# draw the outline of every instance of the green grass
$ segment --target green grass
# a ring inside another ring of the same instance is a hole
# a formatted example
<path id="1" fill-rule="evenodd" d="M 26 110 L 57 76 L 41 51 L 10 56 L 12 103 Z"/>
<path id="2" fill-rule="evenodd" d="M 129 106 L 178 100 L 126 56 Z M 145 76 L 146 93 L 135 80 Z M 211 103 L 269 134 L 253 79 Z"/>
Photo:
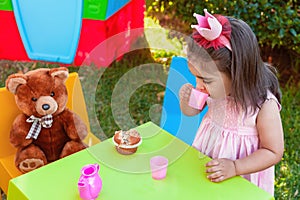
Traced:
<path id="1" fill-rule="evenodd" d="M 133 51 L 125 55 L 122 60 L 111 64 L 109 68 L 103 69 L 92 69 L 93 74 L 86 74 L 78 68 L 70 67 L 70 71 L 79 71 L 86 92 L 96 84 L 95 100 L 93 95 L 86 94 L 86 102 L 92 102 L 92 107 L 88 107 L 91 112 L 89 115 L 95 114 L 97 118 L 91 121 L 92 130 L 96 135 L 102 139 L 109 137 L 117 130 L 142 124 L 150 120 L 155 121 L 153 122 L 159 125 L 162 101 L 161 93 L 165 90 L 165 83 L 167 75 L 169 63 L 173 55 L 182 55 L 180 40 L 168 38 L 168 32 L 160 27 L 148 17 L 146 20 L 146 27 L 156 28 L 154 32 L 146 33 L 146 38 L 141 38 L 137 42 L 149 47 L 142 49 Z M 300 176 L 300 162 L 299 158 L 300 134 L 300 85 L 287 84 L 283 88 L 282 109 L 281 113 L 283 126 L 285 135 L 285 151 L 283 159 L 280 163 L 276 165 L 276 172 L 275 199 L 300 199 L 299 191 L 300 185 L 299 180 Z M 8 75 L 20 71 L 26 72 L 26 71 L 41 67 L 57 67 L 58 65 L 39 63 L 36 64 L 24 62 L 0 61 L 0 85 L 2 88 Z M 166 51 L 159 47 L 160 43 L 156 35 L 169 45 Z M 114 101 L 112 102 L 113 92 L 117 89 L 124 91 L 118 96 L 114 96 Z M 92 79 L 93 76 L 97 77 L 101 73 L 101 78 Z M 112 109 L 112 104 L 121 109 Z M 143 71 L 139 70 L 134 70 L 144 66 Z M 117 116 L 113 116 L 113 112 L 117 112 Z M 156 70 L 160 67 L 161 70 Z M 124 99 L 129 101 L 123 101 Z"/>
<path id="2" fill-rule="evenodd" d="M 155 64 L 154 61 L 150 55 L 149 49 L 145 49 L 132 52 L 124 56 L 122 60 L 118 62 L 114 62 L 111 66 L 104 71 L 98 83 L 95 102 L 95 110 L 99 124 L 96 124 L 92 129 L 95 133 L 101 126 L 101 131 L 100 136 L 104 133 L 106 137 L 111 137 L 117 129 L 129 129 L 151 120 L 149 114 L 149 108 L 153 105 L 162 104 L 162 100 L 157 97 L 157 94 L 165 90 L 164 86 L 158 81 L 150 81 L 153 80 L 151 71 L 147 71 L 142 72 L 138 70 L 140 66 L 148 65 L 148 70 Z M 121 90 L 119 96 L 113 96 L 113 90 Z M 159 119 L 156 119 L 155 123 L 159 124 Z M 112 115 L 114 110 L 116 116 Z M 119 82 L 123 80 L 126 82 Z M 138 87 L 134 88 L 136 84 Z"/>
<path id="3" fill-rule="evenodd" d="M 282 121 L 284 132 L 285 146 L 285 150 L 283 158 L 281 162 L 276 165 L 276 171 L 275 195 L 276 199 L 280 199 L 284 200 L 289 199 L 300 199 L 299 188 L 300 190 L 300 180 L 299 182 L 300 174 L 300 154 L 299 150 L 300 144 L 300 84 L 296 85 L 287 84 L 283 90 L 282 105 L 282 109 L 281 113 Z"/>

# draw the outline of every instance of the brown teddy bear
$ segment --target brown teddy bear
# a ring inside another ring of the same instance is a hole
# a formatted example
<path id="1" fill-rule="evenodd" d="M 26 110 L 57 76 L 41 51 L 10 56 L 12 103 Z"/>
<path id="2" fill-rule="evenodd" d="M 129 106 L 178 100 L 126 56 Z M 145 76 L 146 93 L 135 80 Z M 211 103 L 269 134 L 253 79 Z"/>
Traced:
<path id="1" fill-rule="evenodd" d="M 12 126 L 10 134 L 10 141 L 13 146 L 17 148 L 15 160 L 15 165 L 21 172 L 25 173 L 81 150 L 87 147 L 82 141 L 87 134 L 87 129 L 80 117 L 66 108 L 68 96 L 65 82 L 68 76 L 68 69 L 64 67 L 49 69 L 43 68 L 30 71 L 24 74 L 13 74 L 8 77 L 6 81 L 6 88 L 15 95 L 15 100 L 18 107 L 23 113 L 18 115 L 15 119 Z"/>

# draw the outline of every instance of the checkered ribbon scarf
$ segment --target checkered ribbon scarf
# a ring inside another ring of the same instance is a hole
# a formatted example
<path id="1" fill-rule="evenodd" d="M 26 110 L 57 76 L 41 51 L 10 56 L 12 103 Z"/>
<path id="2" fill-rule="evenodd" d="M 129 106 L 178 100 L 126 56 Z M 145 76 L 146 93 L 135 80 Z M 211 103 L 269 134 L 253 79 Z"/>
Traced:
<path id="1" fill-rule="evenodd" d="M 32 115 L 26 120 L 26 122 L 31 123 L 33 123 L 26 137 L 26 139 L 28 139 L 32 138 L 37 139 L 38 136 L 40 132 L 42 127 L 46 128 L 50 128 L 52 125 L 53 119 L 51 114 L 47 115 L 46 115 L 41 118 L 38 118 Z"/>

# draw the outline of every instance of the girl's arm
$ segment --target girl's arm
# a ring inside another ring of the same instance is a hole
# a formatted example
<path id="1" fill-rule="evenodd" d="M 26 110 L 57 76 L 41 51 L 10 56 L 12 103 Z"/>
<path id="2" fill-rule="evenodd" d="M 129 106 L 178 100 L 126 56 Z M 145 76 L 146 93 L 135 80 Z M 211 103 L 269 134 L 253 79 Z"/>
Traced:
<path id="1" fill-rule="evenodd" d="M 183 113 L 184 114 L 188 116 L 193 116 L 198 114 L 202 111 L 197 109 L 196 109 L 189 106 L 188 104 L 191 93 L 191 91 L 193 87 L 192 85 L 187 83 L 182 86 L 179 92 L 180 104 L 180 108 Z"/>
<path id="2" fill-rule="evenodd" d="M 265 102 L 262 107 L 257 117 L 257 127 L 260 141 L 260 145 L 259 149 L 249 156 L 245 158 L 241 159 L 235 161 L 237 175 L 247 174 L 263 170 L 278 163 L 281 159 L 283 155 L 284 150 L 284 146 L 283 131 L 281 119 L 277 103 L 272 99 Z"/>
<path id="3" fill-rule="evenodd" d="M 219 159 L 213 160 L 207 163 L 207 172 L 212 174 L 207 177 L 215 182 L 219 182 L 236 175 L 241 175 L 248 174 L 260 171 L 265 169 L 274 165 L 280 161 L 283 155 L 284 148 L 284 144 L 282 124 L 278 107 L 277 103 L 273 100 L 269 100 L 264 103 L 258 115 L 257 120 L 257 127 L 260 141 L 260 145 L 259 149 L 252 154 L 244 158 L 233 161 L 226 159 Z"/>

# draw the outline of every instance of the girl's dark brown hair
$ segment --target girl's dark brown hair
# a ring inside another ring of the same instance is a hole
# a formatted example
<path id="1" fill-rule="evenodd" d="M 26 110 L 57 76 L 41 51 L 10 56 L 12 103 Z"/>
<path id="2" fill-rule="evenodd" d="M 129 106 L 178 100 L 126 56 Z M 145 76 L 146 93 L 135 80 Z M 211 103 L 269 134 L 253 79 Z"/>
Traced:
<path id="1" fill-rule="evenodd" d="M 280 103 L 281 97 L 280 90 L 275 68 L 263 62 L 257 40 L 255 35 L 249 26 L 243 21 L 231 17 L 227 17 L 231 25 L 231 37 L 230 41 L 232 49 L 232 52 L 225 47 L 216 50 L 213 48 L 203 49 L 197 45 L 197 37 L 193 37 L 194 34 L 199 34 L 196 30 L 192 36 L 193 39 L 188 41 L 188 55 L 197 51 L 197 55 L 204 55 L 202 51 L 206 51 L 210 57 L 215 63 L 219 71 L 227 74 L 232 80 L 231 96 L 235 99 L 237 105 L 241 105 L 243 109 L 247 112 L 253 113 L 258 107 L 259 109 L 261 105 L 267 98 L 267 92 L 268 90 L 274 94 Z M 202 61 L 207 61 L 207 56 L 200 56 Z M 250 106 L 250 110 L 246 109 Z"/>

